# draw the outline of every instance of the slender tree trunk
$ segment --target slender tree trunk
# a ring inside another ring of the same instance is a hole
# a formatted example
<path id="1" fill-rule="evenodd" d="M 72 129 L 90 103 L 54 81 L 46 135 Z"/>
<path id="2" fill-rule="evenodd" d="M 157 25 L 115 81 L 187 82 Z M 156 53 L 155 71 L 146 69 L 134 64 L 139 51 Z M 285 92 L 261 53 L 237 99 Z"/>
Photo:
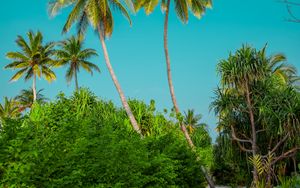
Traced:
<path id="1" fill-rule="evenodd" d="M 142 134 L 138 124 L 130 108 L 123 92 L 115 74 L 111 64 L 105 42 L 104 35 L 100 26 L 99 24 L 98 27 L 98 32 L 104 55 L 106 65 L 109 71 L 115 86 L 118 92 L 121 99 L 122 104 L 129 118 L 134 130 L 139 134 L 142 136 Z"/>
<path id="2" fill-rule="evenodd" d="M 247 104 L 249 112 L 250 122 L 251 126 L 252 138 L 252 152 L 253 158 L 257 153 L 257 144 L 256 131 L 254 117 L 253 108 L 251 99 L 250 95 L 249 86 L 247 82 L 246 87 L 246 96 Z M 255 166 L 253 166 L 253 179 L 255 183 L 255 185 L 258 181 L 258 177 L 257 170 Z"/>
<path id="3" fill-rule="evenodd" d="M 33 80 L 32 88 L 33 92 L 33 102 L 37 101 L 36 100 L 36 76 L 34 73 Z"/>
<path id="4" fill-rule="evenodd" d="M 169 87 L 170 93 L 172 99 L 173 105 L 175 109 L 176 115 L 179 115 L 180 113 L 176 98 L 173 84 L 172 80 L 171 69 L 169 53 L 168 46 L 168 22 L 169 12 L 170 0 L 168 0 L 167 3 L 165 18 L 164 27 L 164 48 L 166 61 L 167 69 L 167 74 Z M 187 130 L 185 126 L 180 122 L 181 124 L 181 129 L 190 147 L 194 148 L 194 145 Z"/>
<path id="5" fill-rule="evenodd" d="M 169 52 L 168 45 L 168 20 L 169 14 L 170 0 L 167 0 L 166 11 L 165 15 L 164 28 L 164 49 L 166 61 L 167 69 L 167 74 L 169 87 L 170 93 L 175 111 L 176 112 L 176 116 L 180 114 L 180 111 L 177 102 L 176 98 L 173 84 L 172 80 L 171 69 Z M 195 147 L 191 138 L 187 130 L 185 125 L 181 122 L 180 123 L 181 131 L 182 131 L 190 147 L 194 150 Z M 201 170 L 205 176 L 207 182 L 211 188 L 215 188 L 214 183 L 211 178 L 208 174 L 204 166 L 201 166 Z M 197 160 L 201 159 L 198 156 Z"/>
<path id="6" fill-rule="evenodd" d="M 79 88 L 78 83 L 77 72 L 75 68 L 75 74 L 74 72 L 75 76 L 75 84 L 76 90 L 77 92 Z"/>

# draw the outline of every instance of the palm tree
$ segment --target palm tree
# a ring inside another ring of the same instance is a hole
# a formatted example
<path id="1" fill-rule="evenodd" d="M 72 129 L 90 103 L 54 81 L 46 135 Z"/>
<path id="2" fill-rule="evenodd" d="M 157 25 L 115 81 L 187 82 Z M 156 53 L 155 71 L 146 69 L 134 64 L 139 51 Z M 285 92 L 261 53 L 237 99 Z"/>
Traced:
<path id="1" fill-rule="evenodd" d="M 17 103 L 18 104 L 19 112 L 21 112 L 27 109 L 27 108 L 31 108 L 31 107 L 33 104 L 33 98 L 34 96 L 32 88 L 30 88 L 26 90 L 26 89 L 21 90 L 20 94 L 15 97 L 14 99 Z M 40 93 L 44 90 L 42 89 L 41 89 L 37 91 L 36 96 L 36 102 L 40 103 L 41 104 L 45 103 L 48 99 L 42 94 Z"/>
<path id="2" fill-rule="evenodd" d="M 57 50 L 56 51 L 56 56 L 58 59 L 56 66 L 68 65 L 69 67 L 67 70 L 66 76 L 65 76 L 68 83 L 72 80 L 73 76 L 75 81 L 76 91 L 79 88 L 78 83 L 77 73 L 79 72 L 79 68 L 81 67 L 91 74 L 93 74 L 93 69 L 99 72 L 100 72 L 100 70 L 97 65 L 94 64 L 86 60 L 94 56 L 98 55 L 94 49 L 83 49 L 83 42 L 80 38 L 80 37 L 75 38 L 77 37 L 72 36 L 72 37 L 60 43 L 60 45 L 61 49 Z"/>
<path id="3" fill-rule="evenodd" d="M 126 9 L 123 5 L 119 0 L 67 0 L 63 1 L 59 0 L 54 0 L 50 2 L 50 13 L 52 16 L 56 14 L 58 10 L 59 10 L 67 6 L 74 5 L 63 28 L 63 32 L 67 32 L 74 23 L 77 22 L 77 29 L 80 36 L 84 35 L 88 25 L 90 24 L 98 33 L 104 56 L 105 62 L 113 81 L 121 99 L 122 104 L 129 118 L 134 130 L 141 135 L 141 131 L 122 90 L 119 82 L 111 65 L 107 49 L 105 42 L 105 38 L 112 35 L 114 22 L 111 7 L 114 7 L 114 9 L 119 11 L 131 22 L 129 15 Z"/>
<path id="4" fill-rule="evenodd" d="M 4 105 L 0 104 L 0 119 L 2 119 L 2 120 L 6 118 L 15 118 L 20 116 L 20 115 L 16 101 L 12 99 L 8 99 L 6 96 L 4 99 Z"/>
<path id="5" fill-rule="evenodd" d="M 17 45 L 21 48 L 21 52 L 8 52 L 6 55 L 8 58 L 13 60 L 13 62 L 4 67 L 7 69 L 21 69 L 12 77 L 10 81 L 16 81 L 25 74 L 25 81 L 26 81 L 33 77 L 32 89 L 33 91 L 33 101 L 35 101 L 37 93 L 36 92 L 36 77 L 38 76 L 39 78 L 43 76 L 48 82 L 50 82 L 56 79 L 55 73 L 50 69 L 48 65 L 53 62 L 52 58 L 51 58 L 54 52 L 53 48 L 55 43 L 48 43 L 45 45 L 43 45 L 43 36 L 39 31 L 35 34 L 31 31 L 27 33 L 27 35 L 29 40 L 28 44 L 22 36 L 18 36 L 16 41 Z"/>
<path id="6" fill-rule="evenodd" d="M 193 13 L 193 15 L 200 19 L 205 12 L 206 8 L 208 8 L 212 6 L 211 0 L 174 0 L 175 8 L 176 13 L 178 17 L 183 23 L 187 23 L 189 10 Z M 172 79 L 170 60 L 168 45 L 168 26 L 169 12 L 171 0 L 161 0 L 161 6 L 163 11 L 165 11 L 164 32 L 164 49 L 166 61 L 167 71 L 167 75 L 170 93 L 174 108 L 178 117 L 180 113 L 179 105 L 178 107 L 173 84 Z M 147 15 L 152 13 L 154 9 L 158 4 L 160 0 L 135 0 L 134 3 L 136 11 L 137 10 L 143 7 Z M 181 129 L 185 136 L 189 144 L 192 148 L 195 147 L 187 131 L 185 126 L 181 123 Z"/>
<path id="7" fill-rule="evenodd" d="M 188 129 L 190 134 L 196 129 L 194 128 L 200 127 L 202 125 L 206 125 L 202 123 L 202 124 L 198 122 L 201 120 L 202 116 L 201 114 L 195 114 L 195 113 L 194 109 L 188 109 L 188 111 L 183 113 L 185 114 L 184 118 L 184 123 Z"/>

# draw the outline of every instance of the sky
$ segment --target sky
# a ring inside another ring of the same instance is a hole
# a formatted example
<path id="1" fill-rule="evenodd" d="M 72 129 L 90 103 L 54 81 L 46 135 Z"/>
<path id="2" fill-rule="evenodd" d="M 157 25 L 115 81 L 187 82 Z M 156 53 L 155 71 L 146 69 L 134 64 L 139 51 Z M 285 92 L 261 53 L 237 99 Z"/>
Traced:
<path id="1" fill-rule="evenodd" d="M 277 0 L 214 0 L 212 9 L 207 11 L 205 15 L 199 20 L 191 15 L 188 24 L 181 23 L 175 14 L 173 3 L 171 7 L 169 22 L 169 46 L 174 86 L 177 100 L 182 111 L 193 109 L 204 116 L 202 121 L 208 124 L 211 136 L 215 139 L 217 135 L 215 128 L 217 124 L 217 119 L 213 111 L 208 110 L 214 96 L 214 91 L 217 87 L 220 79 L 216 71 L 216 66 L 220 60 L 227 58 L 230 52 L 234 52 L 244 44 L 250 45 L 256 48 L 262 48 L 266 43 L 268 47 L 268 54 L 282 53 L 287 56 L 288 62 L 300 70 L 300 23 L 291 23 L 286 20 L 290 18 L 285 6 Z M 142 11 L 131 16 L 132 26 L 118 13 L 114 13 L 115 23 L 113 35 L 106 42 L 112 65 L 120 82 L 123 90 L 128 98 L 136 98 L 144 101 L 149 104 L 151 99 L 155 99 L 158 111 L 172 108 L 171 98 L 169 94 L 163 45 L 163 29 L 164 15 L 158 6 L 149 17 Z M 2 68 L 11 61 L 4 56 L 8 51 L 18 51 L 15 41 L 18 35 L 25 36 L 29 30 L 35 31 L 39 30 L 43 33 L 45 42 L 54 41 L 60 41 L 74 34 L 74 29 L 67 34 L 62 35 L 61 31 L 70 9 L 66 9 L 54 18 L 50 18 L 47 12 L 47 0 L 32 0 L 28 1 L 20 0 L 11 0 L 1 4 L 0 11 L 0 103 L 4 96 L 13 97 L 19 94 L 21 89 L 28 89 L 31 85 L 31 80 L 26 82 L 22 79 L 16 82 L 8 83 L 15 71 Z M 120 106 L 119 97 L 105 65 L 102 50 L 97 35 L 90 29 L 86 36 L 85 47 L 97 49 L 99 56 L 90 60 L 101 68 L 101 74 L 96 73 L 92 76 L 82 70 L 79 74 L 79 85 L 87 87 L 102 99 L 111 100 Z M 66 84 L 65 75 L 66 68 L 54 69 L 58 79 L 50 84 L 43 79 L 37 80 L 37 89 L 44 89 L 43 94 L 53 100 L 61 90 L 69 96 L 74 90 L 74 83 Z M 300 13 L 300 8 L 293 7 L 295 14 Z"/>

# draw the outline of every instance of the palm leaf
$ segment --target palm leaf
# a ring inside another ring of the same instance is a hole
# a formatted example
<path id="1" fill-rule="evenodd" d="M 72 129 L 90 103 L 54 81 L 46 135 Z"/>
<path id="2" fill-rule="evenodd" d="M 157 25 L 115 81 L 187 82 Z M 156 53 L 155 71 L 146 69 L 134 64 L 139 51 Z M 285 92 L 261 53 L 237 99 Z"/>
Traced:
<path id="1" fill-rule="evenodd" d="M 46 66 L 42 66 L 42 74 L 45 79 L 50 83 L 54 80 L 56 80 L 56 76 L 54 72 L 49 68 Z"/>
<path id="2" fill-rule="evenodd" d="M 177 15 L 180 19 L 182 22 L 186 23 L 188 20 L 188 10 L 187 1 L 185 0 L 174 0 L 175 2 L 175 10 Z"/>
<path id="3" fill-rule="evenodd" d="M 129 21 L 130 25 L 132 25 L 132 22 L 129 14 L 125 7 L 118 1 L 120 0 L 110 0 L 110 2 L 116 10 L 120 11 L 127 20 Z M 159 0 L 155 0 L 157 1 Z"/>
<path id="4" fill-rule="evenodd" d="M 67 19 L 67 21 L 64 26 L 63 28 L 63 32 L 67 32 L 70 28 L 72 24 L 76 21 L 84 7 L 86 2 L 85 0 L 78 0 L 75 6 L 72 10 Z"/>
<path id="5" fill-rule="evenodd" d="M 28 67 L 28 62 L 19 61 L 15 61 L 9 64 L 4 67 L 6 69 L 16 69 Z"/>
<path id="6" fill-rule="evenodd" d="M 24 68 L 20 70 L 10 79 L 10 82 L 16 81 L 21 77 L 22 77 L 24 73 L 25 73 L 28 68 Z"/>
<path id="7" fill-rule="evenodd" d="M 23 54 L 19 52 L 8 52 L 6 55 L 7 58 L 13 59 L 21 61 L 27 61 L 29 58 Z"/>
<path id="8" fill-rule="evenodd" d="M 100 72 L 100 70 L 98 66 L 94 64 L 87 61 L 81 61 L 80 64 L 80 66 L 86 70 L 88 72 L 92 74 L 93 74 L 92 68 L 93 69 L 97 71 Z"/>

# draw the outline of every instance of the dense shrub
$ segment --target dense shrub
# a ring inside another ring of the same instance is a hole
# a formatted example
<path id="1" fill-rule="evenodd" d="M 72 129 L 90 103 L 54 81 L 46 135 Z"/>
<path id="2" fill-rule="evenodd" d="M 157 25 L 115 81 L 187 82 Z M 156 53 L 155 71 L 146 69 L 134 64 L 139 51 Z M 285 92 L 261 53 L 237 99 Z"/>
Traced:
<path id="1" fill-rule="evenodd" d="M 139 112 L 138 120 L 141 125 L 145 137 L 141 138 L 132 130 L 124 111 L 116 107 L 111 103 L 99 100 L 87 90 L 81 90 L 69 98 L 62 94 L 53 102 L 41 105 L 35 103 L 30 113 L 21 119 L 5 121 L 0 134 L 0 182 L 3 187 L 164 187 L 168 186 L 179 187 L 204 187 L 204 181 L 203 176 L 200 171 L 200 161 L 196 160 L 197 156 L 188 147 L 179 129 L 161 114 L 155 112 L 154 104 L 148 106 L 138 101 L 130 102 L 135 114 Z"/>

